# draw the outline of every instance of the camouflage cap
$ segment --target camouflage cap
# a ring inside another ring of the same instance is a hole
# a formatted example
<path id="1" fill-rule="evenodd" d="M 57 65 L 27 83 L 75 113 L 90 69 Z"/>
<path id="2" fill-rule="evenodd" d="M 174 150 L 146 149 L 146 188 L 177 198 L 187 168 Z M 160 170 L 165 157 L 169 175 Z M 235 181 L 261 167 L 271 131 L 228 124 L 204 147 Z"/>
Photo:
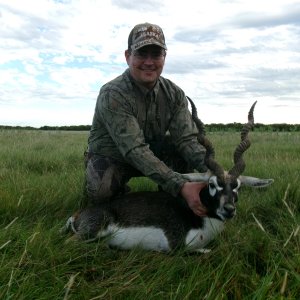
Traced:
<path id="1" fill-rule="evenodd" d="M 166 50 L 167 50 L 167 48 L 165 42 L 165 38 L 162 29 L 157 25 L 152 24 L 148 23 L 143 23 L 135 26 L 131 31 L 128 38 L 128 50 L 132 50 L 133 51 L 148 45 L 156 45 L 161 47 Z"/>

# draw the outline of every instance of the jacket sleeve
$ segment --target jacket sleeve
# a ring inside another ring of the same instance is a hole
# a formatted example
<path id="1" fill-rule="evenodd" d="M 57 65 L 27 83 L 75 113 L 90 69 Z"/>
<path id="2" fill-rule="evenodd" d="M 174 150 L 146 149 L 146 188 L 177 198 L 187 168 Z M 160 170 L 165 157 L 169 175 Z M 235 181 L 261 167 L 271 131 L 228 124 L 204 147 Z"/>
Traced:
<path id="1" fill-rule="evenodd" d="M 182 186 L 187 180 L 183 178 L 180 174 L 174 172 L 155 156 L 145 141 L 143 133 L 133 112 L 134 110 L 126 99 L 120 93 L 110 90 L 109 91 L 101 92 L 98 99 L 96 109 L 107 129 L 111 137 L 117 146 L 122 155 L 127 162 L 158 184 L 161 185 L 164 190 L 175 196 L 177 196 Z"/>

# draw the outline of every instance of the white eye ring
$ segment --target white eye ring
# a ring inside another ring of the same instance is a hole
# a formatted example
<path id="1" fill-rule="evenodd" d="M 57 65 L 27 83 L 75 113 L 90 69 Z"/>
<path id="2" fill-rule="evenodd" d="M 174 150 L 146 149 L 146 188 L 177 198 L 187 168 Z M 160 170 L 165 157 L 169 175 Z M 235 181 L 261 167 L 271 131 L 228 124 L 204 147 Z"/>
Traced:
<path id="1" fill-rule="evenodd" d="M 233 192 L 238 193 L 239 188 L 241 187 L 241 183 L 240 179 L 237 179 L 238 186 L 237 184 L 237 186 L 234 190 L 233 188 Z"/>
<path id="2" fill-rule="evenodd" d="M 214 184 L 209 184 L 209 193 L 212 197 L 215 196 L 215 195 L 217 191 L 217 189 L 212 185 Z"/>
<path id="3" fill-rule="evenodd" d="M 213 176 L 209 178 L 209 183 L 208 181 L 209 188 L 209 192 L 212 197 L 215 196 L 215 195 L 217 191 L 221 191 L 224 189 L 218 185 L 217 178 L 216 176 Z"/>

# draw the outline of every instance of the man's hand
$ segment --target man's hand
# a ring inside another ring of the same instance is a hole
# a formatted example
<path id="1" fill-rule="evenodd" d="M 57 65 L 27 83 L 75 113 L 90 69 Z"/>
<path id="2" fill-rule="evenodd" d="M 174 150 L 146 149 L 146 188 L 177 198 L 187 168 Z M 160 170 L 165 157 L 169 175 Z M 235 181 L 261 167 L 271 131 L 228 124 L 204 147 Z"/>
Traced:
<path id="1" fill-rule="evenodd" d="M 196 215 L 201 216 L 206 216 L 207 212 L 206 208 L 202 205 L 199 194 L 200 194 L 200 191 L 208 184 L 201 182 L 186 182 L 181 189 L 181 195 L 186 201 L 188 205 Z"/>

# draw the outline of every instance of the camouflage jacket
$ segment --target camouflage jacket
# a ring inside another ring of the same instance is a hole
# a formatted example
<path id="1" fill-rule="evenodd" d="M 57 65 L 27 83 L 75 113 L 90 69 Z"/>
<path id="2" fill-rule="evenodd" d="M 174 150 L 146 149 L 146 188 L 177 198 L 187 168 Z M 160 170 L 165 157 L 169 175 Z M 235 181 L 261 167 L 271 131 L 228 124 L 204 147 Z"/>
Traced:
<path id="1" fill-rule="evenodd" d="M 204 162 L 205 149 L 196 141 L 197 130 L 190 113 L 184 92 L 170 80 L 160 77 L 155 87 L 150 91 L 136 83 L 127 69 L 123 74 L 103 86 L 98 96 L 93 120 L 89 138 L 89 151 L 97 154 L 111 157 L 120 161 L 128 163 L 161 186 L 166 191 L 176 196 L 179 192 L 186 179 L 174 172 L 155 156 L 148 145 L 159 140 L 168 131 L 174 144 L 183 157 L 192 167 L 200 172 L 207 171 Z"/>

